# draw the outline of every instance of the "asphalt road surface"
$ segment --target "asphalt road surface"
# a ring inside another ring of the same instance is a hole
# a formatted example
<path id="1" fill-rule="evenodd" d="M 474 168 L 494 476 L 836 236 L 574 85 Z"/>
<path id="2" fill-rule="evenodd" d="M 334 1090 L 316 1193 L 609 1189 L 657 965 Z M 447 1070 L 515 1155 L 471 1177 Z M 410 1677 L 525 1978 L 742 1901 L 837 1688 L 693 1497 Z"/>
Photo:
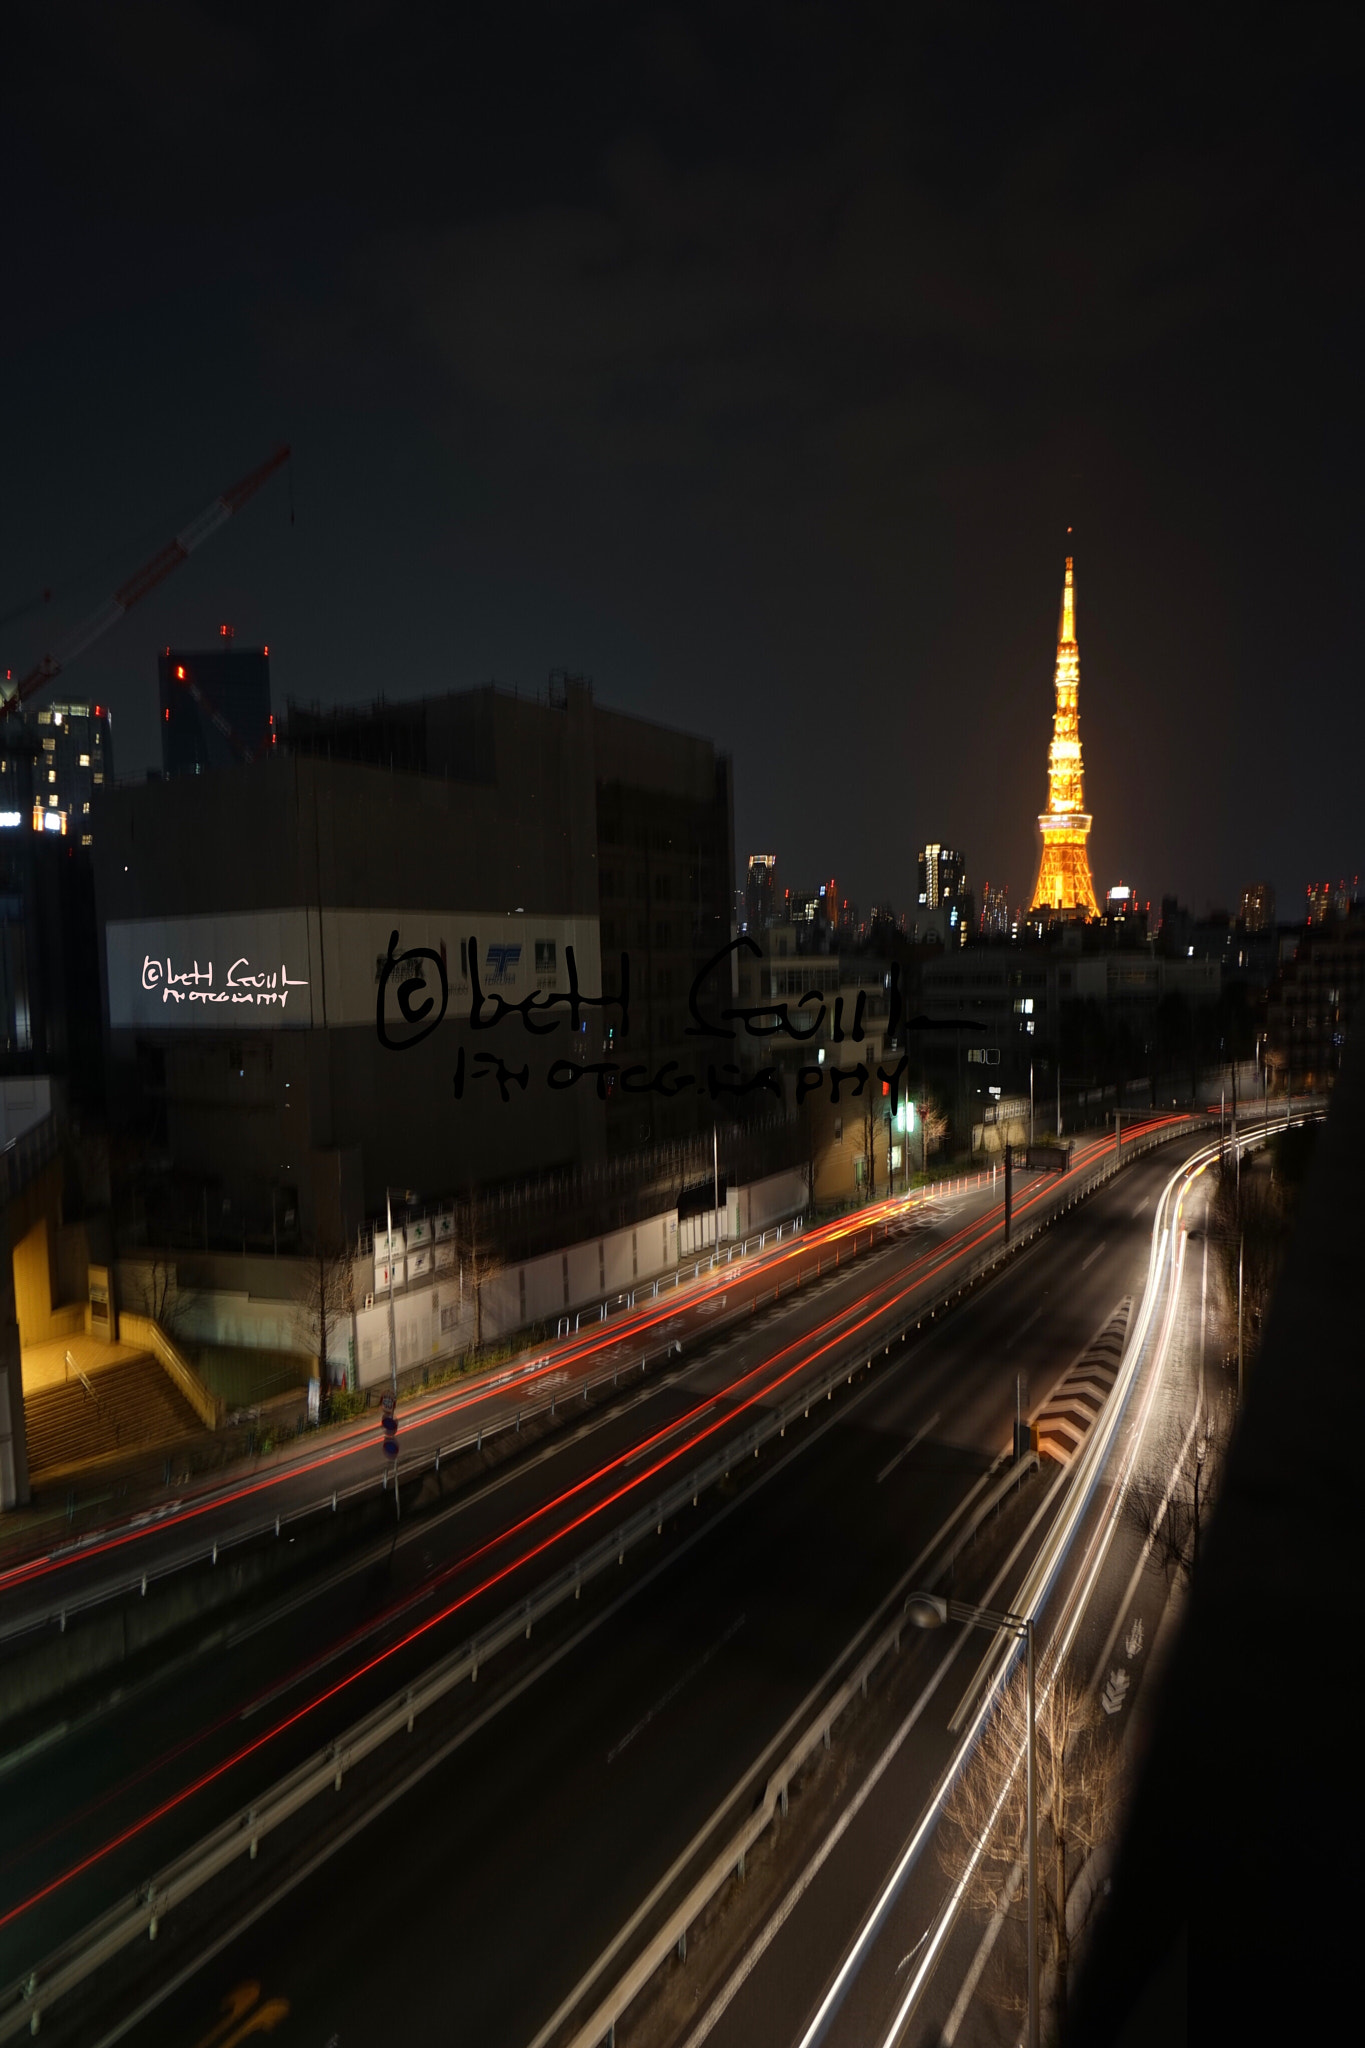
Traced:
<path id="1" fill-rule="evenodd" d="M 1146 1273 L 1152 1202 L 1178 1156 L 1169 1145 L 1131 1167 L 964 1302 L 734 1479 L 609 1582 L 419 1725 L 409 1748 L 347 1782 L 330 1819 L 314 1815 L 162 1927 L 158 1942 L 122 1959 L 76 2012 L 44 2015 L 45 2038 L 203 2041 L 235 1987 L 258 1986 L 241 2019 L 286 2041 L 528 2041 L 656 1879 L 754 1764 L 866 1615 L 1008 1442 L 1020 1372 L 1034 1407 Z M 384 1560 L 158 1676 L 7 1773 L 5 1850 L 0 1865 L 0 1975 L 13 1976 L 374 1702 L 395 1692 L 484 1607 L 501 1606 L 545 1564 L 517 1525 L 536 1514 L 535 1543 L 549 1539 L 623 1485 L 643 1439 L 657 1440 L 646 1462 L 687 1446 L 757 1391 L 900 1291 L 914 1262 L 941 1263 L 943 1243 L 974 1217 L 951 1203 L 854 1267 L 784 1300 L 680 1372 L 492 1477 L 492 1488 L 412 1527 Z M 789 2012 L 806 2010 L 793 1983 Z"/>

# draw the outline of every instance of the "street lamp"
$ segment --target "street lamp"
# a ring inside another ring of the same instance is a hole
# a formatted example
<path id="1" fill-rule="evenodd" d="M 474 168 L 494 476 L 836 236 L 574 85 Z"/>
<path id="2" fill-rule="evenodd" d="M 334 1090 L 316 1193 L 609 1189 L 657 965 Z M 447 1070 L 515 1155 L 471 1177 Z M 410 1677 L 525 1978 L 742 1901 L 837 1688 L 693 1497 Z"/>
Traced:
<path id="1" fill-rule="evenodd" d="M 1037 1845 L 1035 1732 L 1036 1715 L 1033 1617 L 993 1611 L 920 1591 L 910 1594 L 905 1604 L 905 1618 L 915 1626 L 928 1629 L 943 1626 L 950 1620 L 984 1628 L 993 1634 L 1005 1629 L 1026 1643 L 1027 1673 L 1027 1732 L 1026 1755 L 1028 1863 L 1027 1909 L 1028 1927 L 1028 2048 L 1039 2048 L 1039 2008 L 1037 1950 Z"/>

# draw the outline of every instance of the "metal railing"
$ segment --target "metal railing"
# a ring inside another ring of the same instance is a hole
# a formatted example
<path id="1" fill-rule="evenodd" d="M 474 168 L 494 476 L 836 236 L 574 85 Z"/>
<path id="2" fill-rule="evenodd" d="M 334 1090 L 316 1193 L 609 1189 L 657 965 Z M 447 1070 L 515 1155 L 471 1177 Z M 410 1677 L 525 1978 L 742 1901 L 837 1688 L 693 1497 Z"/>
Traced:
<path id="1" fill-rule="evenodd" d="M 485 1423 L 399 1461 L 391 1474 L 388 1467 L 293 1507 L 266 1514 L 258 1521 L 204 1539 L 200 1546 L 157 1564 L 136 1567 L 127 1574 L 37 1612 L 0 1620 L 0 1643 L 52 1627 L 63 1632 L 73 1618 L 120 1599 L 145 1595 L 154 1584 L 205 1565 L 214 1566 L 229 1552 L 348 1506 L 395 1486 L 417 1484 L 463 1452 L 481 1453 L 485 1440 L 499 1434 L 520 1433 L 524 1423 L 556 1418 L 558 1411 L 638 1376 L 682 1353 L 682 1340 L 671 1338 L 658 1347 L 565 1386 L 562 1382 Z M 1010 1245 L 994 1243 L 950 1281 L 940 1296 L 906 1315 L 905 1330 L 932 1319 L 983 1277 L 1034 1240 L 1039 1232 L 1107 1182 L 1125 1164 L 1209 1119 L 1202 1118 L 1125 1142 L 1121 1155 L 1107 1153 L 1078 1185 L 1031 1223 L 1016 1214 Z M 479 1379 L 481 1389 L 494 1389 L 553 1367 L 553 1356 L 545 1355 Z M 792 1285 L 800 1287 L 858 1255 L 859 1227 L 850 1245 L 798 1272 Z M 763 1303 L 757 1297 L 710 1321 L 702 1334 L 708 1343 L 722 1331 L 748 1319 Z M 867 1250 L 902 1226 L 905 1213 L 868 1224 Z M 168 1503 L 160 1512 L 157 1527 L 173 1531 L 178 1503 Z M 959 1191 L 940 1182 L 926 1196 Z M 958 1179 L 989 1181 L 990 1173 Z"/>
<path id="2" fill-rule="evenodd" d="M 729 1476 L 737 1462 L 758 1455 L 839 1386 L 872 1369 L 879 1345 L 883 1356 L 1007 1261 L 1127 1163 L 1177 1134 L 1166 1130 L 1109 1157 L 1071 1196 L 1005 1246 L 993 1246 L 957 1278 L 933 1306 L 922 1305 L 888 1321 L 870 1342 L 865 1332 L 841 1347 L 842 1355 L 776 1407 L 766 1408 L 754 1421 L 553 1575 L 540 1587 L 272 1787 L 0 1994 L 0 2042 L 27 2028 L 36 2032 L 43 2010 L 84 1982 L 109 1959 L 143 1935 L 155 1938 L 160 1919 L 244 1855 L 254 1859 L 260 1841 L 329 1789 L 339 1790 L 345 1776 L 462 1683 L 476 1681 L 479 1667 L 554 1611 L 639 1544 L 662 1535 L 664 1524 Z M 684 1937 L 687 1925 L 762 1834 L 817 1734 L 824 1741 L 841 1708 L 828 1704 L 771 1778 L 762 1805 L 689 1893 L 667 1927 L 687 1908 L 689 1918 L 668 1939 L 651 1969 Z M 861 1685 L 899 1632 L 897 1623 L 880 1638 L 844 1687 Z M 615 2022 L 609 2015 L 597 2035 L 579 2034 L 578 2042 L 600 2039 Z M 623 1990 L 642 1960 L 618 1989 L 617 2017 L 629 2002 Z M 645 1953 L 653 1956 L 662 1934 Z"/>

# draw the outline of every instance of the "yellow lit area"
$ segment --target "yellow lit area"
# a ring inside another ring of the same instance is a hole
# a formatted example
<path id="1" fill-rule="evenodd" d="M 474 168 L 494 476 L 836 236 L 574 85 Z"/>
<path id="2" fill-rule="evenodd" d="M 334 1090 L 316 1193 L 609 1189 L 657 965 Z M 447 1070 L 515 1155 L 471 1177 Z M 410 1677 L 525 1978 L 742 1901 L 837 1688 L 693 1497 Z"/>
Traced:
<path id="1" fill-rule="evenodd" d="M 1092 819 L 1084 809 L 1083 767 L 1078 708 L 1079 656 L 1076 639 L 1073 558 L 1066 558 L 1056 662 L 1054 728 L 1049 753 L 1048 807 L 1037 819 L 1044 844 L 1031 907 L 1057 914 L 1096 917 L 1100 914 L 1088 860 L 1087 841 Z"/>
<path id="2" fill-rule="evenodd" d="M 87 1313 L 84 1301 L 53 1307 L 48 1216 L 39 1216 L 13 1246 L 12 1257 L 15 1307 L 20 1336 L 23 1385 L 25 1394 L 63 1383 L 83 1371 L 88 1372 L 137 1356 L 134 1350 L 87 1334 Z"/>

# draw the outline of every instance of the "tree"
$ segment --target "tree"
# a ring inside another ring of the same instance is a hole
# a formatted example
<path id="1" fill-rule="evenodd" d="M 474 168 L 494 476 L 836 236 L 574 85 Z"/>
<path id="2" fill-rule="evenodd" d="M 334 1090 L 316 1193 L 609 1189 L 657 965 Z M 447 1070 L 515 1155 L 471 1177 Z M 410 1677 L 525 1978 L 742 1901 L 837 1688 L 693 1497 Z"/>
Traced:
<path id="1" fill-rule="evenodd" d="M 306 1301 L 311 1348 L 318 1364 L 320 1412 L 325 1412 L 330 1402 L 328 1362 L 331 1336 L 339 1324 L 350 1317 L 354 1309 L 352 1265 L 349 1255 L 320 1240 L 310 1259 Z"/>
<path id="2" fill-rule="evenodd" d="M 1038 1676 L 1036 1720 L 1037 1843 L 1039 1963 L 1051 1965 L 1055 2014 L 1059 2027 L 1065 2021 L 1072 1947 L 1089 1914 L 1096 1890 L 1084 1879 L 1089 1857 L 1116 1836 L 1121 1807 L 1122 1766 L 1119 1745 L 1084 1688 L 1065 1665 Z M 938 1837 L 939 1860 L 955 1883 L 966 1877 L 966 1898 L 976 1909 L 1026 1924 L 1027 1796 L 1025 1764 L 1027 1721 L 1025 1677 L 1021 1669 L 1003 1689 L 972 1756 L 947 1799 Z M 998 1994 L 1008 2008 L 1024 2007 L 1028 1961 L 1024 1954 Z"/>
<path id="3" fill-rule="evenodd" d="M 474 1348 L 479 1350 L 483 1343 L 483 1290 L 485 1283 L 501 1269 L 503 1261 L 496 1249 L 490 1233 L 480 1214 L 477 1201 L 472 1195 L 464 1204 L 456 1219 L 456 1248 L 462 1283 L 468 1286 L 473 1295 L 475 1322 Z"/>
<path id="4" fill-rule="evenodd" d="M 1186 1449 L 1187 1428 L 1173 1422 L 1150 1468 L 1133 1476 L 1125 1501 L 1125 1514 L 1169 1584 L 1188 1582 L 1197 1568 L 1202 1534 L 1206 1532 L 1215 1502 L 1222 1453 L 1227 1439 L 1227 1424 L 1219 1403 L 1217 1410 L 1203 1405 Z"/>

